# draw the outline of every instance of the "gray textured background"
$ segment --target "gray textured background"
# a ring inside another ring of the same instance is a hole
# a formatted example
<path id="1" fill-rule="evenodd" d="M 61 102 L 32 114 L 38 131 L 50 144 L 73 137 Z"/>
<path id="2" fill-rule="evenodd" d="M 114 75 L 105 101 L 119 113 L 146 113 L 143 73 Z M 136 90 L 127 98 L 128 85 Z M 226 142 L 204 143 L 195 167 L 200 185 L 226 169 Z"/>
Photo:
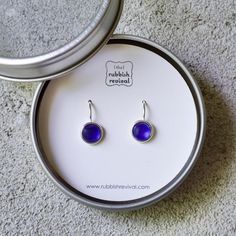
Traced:
<path id="1" fill-rule="evenodd" d="M 208 112 L 208 129 L 206 143 L 201 157 L 193 171 L 181 187 L 166 199 L 148 208 L 132 212 L 118 213 L 105 212 L 86 207 L 70 199 L 53 186 L 45 175 L 35 157 L 30 136 L 29 123 L 29 116 L 32 99 L 37 84 L 16 83 L 0 81 L 0 202 L 0 235 L 127 235 L 236 235 L 236 133 L 236 24 L 236 0 L 175 0 L 171 1 L 161 0 L 126 0 L 125 8 L 117 32 L 133 34 L 143 36 L 151 39 L 171 50 L 187 65 L 199 83 L 204 95 Z"/>

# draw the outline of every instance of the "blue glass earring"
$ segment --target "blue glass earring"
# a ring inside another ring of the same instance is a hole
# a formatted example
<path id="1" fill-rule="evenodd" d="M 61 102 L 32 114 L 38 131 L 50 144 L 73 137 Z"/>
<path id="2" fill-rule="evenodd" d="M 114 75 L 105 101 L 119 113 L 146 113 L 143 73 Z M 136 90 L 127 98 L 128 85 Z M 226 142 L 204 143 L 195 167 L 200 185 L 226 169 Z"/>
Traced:
<path id="1" fill-rule="evenodd" d="M 142 101 L 143 105 L 143 109 L 144 111 L 143 116 L 143 120 L 140 120 L 135 123 L 132 129 L 132 134 L 135 139 L 140 142 L 143 143 L 150 141 L 152 139 L 154 132 L 154 128 L 151 123 L 150 123 L 146 121 L 146 108 L 147 102 L 144 100 Z"/>
<path id="2" fill-rule="evenodd" d="M 82 133 L 82 138 L 86 143 L 91 144 L 98 144 L 103 139 L 104 133 L 102 126 L 101 126 L 96 123 L 92 121 L 92 106 L 93 104 L 91 100 L 88 101 L 89 105 L 90 117 L 90 122 L 86 123 L 83 128 Z"/>

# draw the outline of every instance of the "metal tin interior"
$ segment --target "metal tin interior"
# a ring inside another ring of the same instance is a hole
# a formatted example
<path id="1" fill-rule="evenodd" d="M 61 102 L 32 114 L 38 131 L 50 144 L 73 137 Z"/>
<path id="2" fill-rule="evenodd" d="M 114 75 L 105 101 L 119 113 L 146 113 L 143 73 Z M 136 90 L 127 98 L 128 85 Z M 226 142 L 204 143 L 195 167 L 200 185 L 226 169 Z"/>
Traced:
<path id="1" fill-rule="evenodd" d="M 123 0 L 104 0 L 104 1 L 97 15 L 86 29 L 79 36 L 69 43 L 62 47 L 56 50 L 43 55 L 26 58 L 8 58 L 0 57 L 0 78 L 3 79 L 15 81 L 24 81 L 28 82 L 33 81 L 41 81 L 50 80 L 61 76 L 83 63 L 93 55 L 108 41 L 116 26 L 120 17 L 123 5 Z"/>
<path id="2" fill-rule="evenodd" d="M 168 185 L 151 195 L 140 199 L 129 201 L 120 202 L 104 201 L 85 195 L 72 187 L 62 179 L 50 165 L 41 147 L 38 133 L 37 118 L 41 99 L 50 81 L 41 83 L 38 88 L 35 95 L 31 112 L 31 129 L 34 146 L 39 160 L 45 172 L 56 185 L 69 196 L 80 202 L 93 207 L 110 210 L 130 210 L 144 207 L 161 200 L 177 188 L 187 176 L 193 167 L 200 153 L 204 140 L 206 124 L 206 118 L 204 102 L 201 92 L 196 82 L 180 60 L 167 50 L 156 44 L 145 39 L 132 36 L 122 35 L 116 35 L 111 38 L 108 44 L 124 43 L 147 48 L 160 55 L 174 66 L 179 72 L 185 80 L 191 90 L 195 103 L 197 111 L 198 126 L 197 137 L 191 154 L 186 164 L 180 172 Z"/>

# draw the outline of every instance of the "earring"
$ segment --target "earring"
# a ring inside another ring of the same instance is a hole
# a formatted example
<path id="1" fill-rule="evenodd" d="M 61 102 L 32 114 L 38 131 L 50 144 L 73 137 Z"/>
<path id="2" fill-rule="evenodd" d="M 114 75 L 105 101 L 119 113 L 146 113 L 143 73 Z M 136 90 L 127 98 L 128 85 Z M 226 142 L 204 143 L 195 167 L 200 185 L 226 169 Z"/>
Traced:
<path id="1" fill-rule="evenodd" d="M 98 144 L 103 138 L 104 132 L 102 127 L 96 123 L 92 121 L 92 108 L 93 104 L 91 100 L 88 101 L 89 106 L 90 116 L 90 122 L 86 123 L 83 128 L 82 133 L 82 138 L 86 143 L 91 144 Z"/>
<path id="2" fill-rule="evenodd" d="M 132 129 L 132 134 L 135 139 L 140 142 L 143 143 L 150 141 L 152 139 L 154 132 L 154 128 L 152 124 L 146 121 L 146 110 L 147 102 L 144 100 L 142 101 L 144 113 L 143 114 L 143 120 L 140 120 L 135 123 Z"/>

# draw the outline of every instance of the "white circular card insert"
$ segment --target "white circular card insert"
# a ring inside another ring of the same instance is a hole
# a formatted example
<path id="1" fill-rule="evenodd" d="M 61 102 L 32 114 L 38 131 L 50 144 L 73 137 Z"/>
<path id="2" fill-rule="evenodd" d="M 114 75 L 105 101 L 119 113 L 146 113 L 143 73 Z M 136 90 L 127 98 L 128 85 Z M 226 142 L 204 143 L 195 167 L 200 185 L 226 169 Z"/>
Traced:
<path id="1" fill-rule="evenodd" d="M 124 201 L 135 200 L 152 194 L 164 187 L 178 175 L 188 161 L 194 146 L 197 134 L 197 112 L 193 96 L 186 82 L 177 69 L 162 57 L 146 48 L 120 43 L 107 45 L 91 59 L 65 78 L 57 79 L 49 82 L 41 101 L 38 117 L 39 136 L 45 155 L 61 177 L 72 187 L 89 196 L 99 199 L 110 201 Z M 90 145 L 84 142 L 81 136 L 82 127 L 89 121 L 89 112 L 88 99 L 93 101 L 93 121 L 101 125 L 104 129 L 104 138 L 98 145 Z M 132 135 L 132 128 L 136 121 L 142 120 L 143 112 L 142 100 L 147 101 L 147 109 L 146 118 L 155 128 L 155 135 L 148 143 L 138 143 Z"/>

